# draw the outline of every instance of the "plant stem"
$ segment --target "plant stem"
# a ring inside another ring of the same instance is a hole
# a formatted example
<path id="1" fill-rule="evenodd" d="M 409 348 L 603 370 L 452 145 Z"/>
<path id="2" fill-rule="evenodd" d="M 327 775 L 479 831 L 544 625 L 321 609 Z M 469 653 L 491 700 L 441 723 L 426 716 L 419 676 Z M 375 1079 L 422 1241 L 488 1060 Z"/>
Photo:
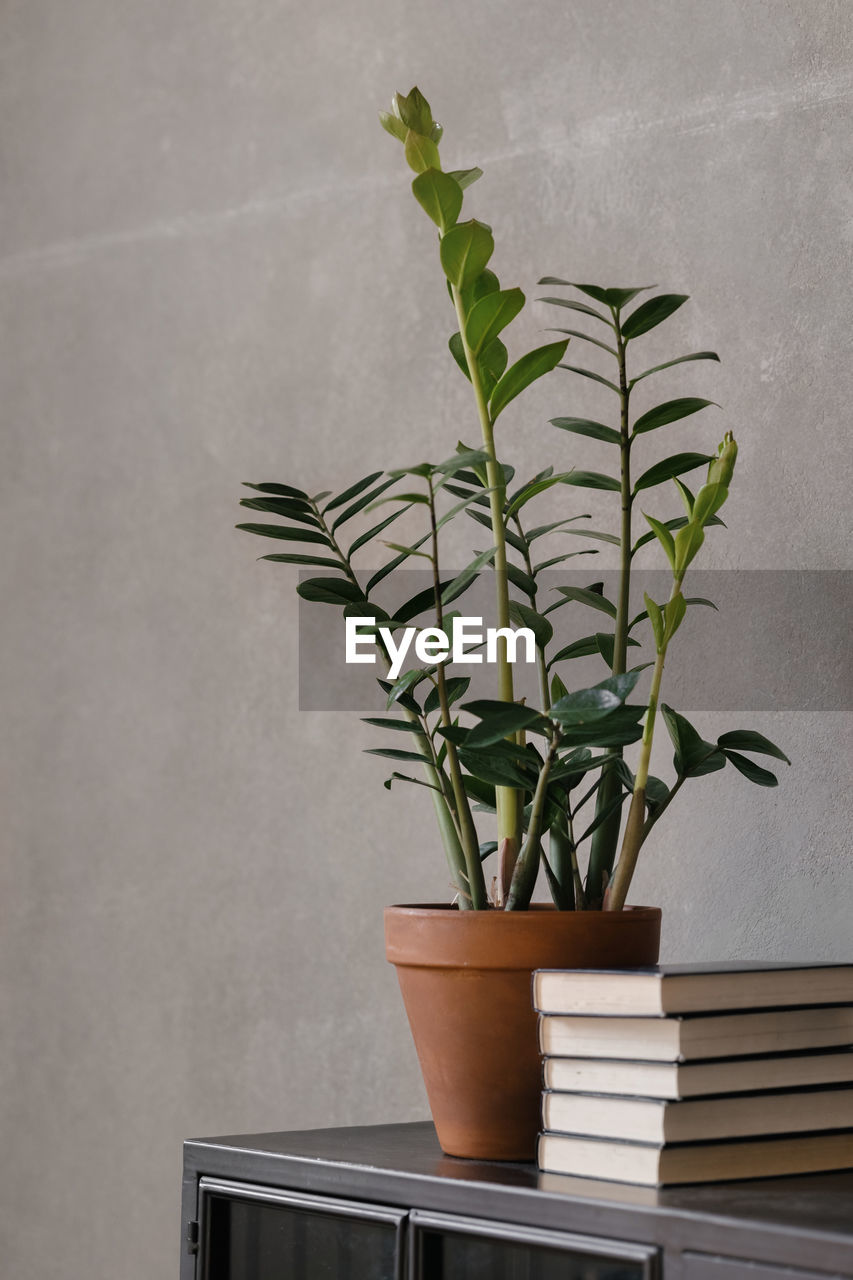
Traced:
<path id="1" fill-rule="evenodd" d="M 474 910 L 484 910 L 488 905 L 488 898 L 479 850 L 477 834 L 464 784 L 455 744 L 447 739 L 447 757 L 461 843 L 466 866 L 466 874 L 471 902 Z M 431 476 L 428 480 L 432 554 L 433 586 L 437 629 L 443 629 L 443 610 L 438 555 L 438 536 L 433 483 Z M 442 724 L 448 729 L 452 723 L 447 693 L 444 663 L 438 662 L 436 675 Z"/>
<path id="2" fill-rule="evenodd" d="M 616 339 L 619 376 L 620 415 L 620 488 L 621 510 L 620 545 L 620 570 L 612 670 L 613 675 L 623 674 L 626 669 L 629 612 L 632 538 L 632 502 L 630 460 L 631 441 L 629 425 L 629 390 L 627 378 L 625 341 L 622 336 L 618 309 L 611 308 Z M 586 895 L 591 905 L 599 905 L 604 894 L 605 876 L 611 875 L 617 847 L 621 822 L 621 808 L 617 808 L 594 832 L 590 848 Z M 596 803 L 596 816 L 613 806 L 621 786 L 613 762 L 604 767 Z M 614 748 L 614 754 L 622 756 L 622 748 Z"/>
<path id="3" fill-rule="evenodd" d="M 503 470 L 496 458 L 493 424 L 489 412 L 478 363 L 466 337 L 466 318 L 460 290 L 454 285 L 452 291 L 460 335 L 477 406 L 485 452 L 489 456 L 486 464 L 493 540 L 495 548 L 494 565 L 496 585 L 496 607 L 498 628 L 510 628 L 506 541 L 504 521 L 505 489 Z M 496 802 L 499 845 L 504 838 L 511 840 L 515 849 L 519 847 L 522 810 L 518 791 L 509 787 L 496 787 Z M 514 700 L 512 667 L 508 660 L 506 639 L 499 636 L 497 650 L 498 699 L 507 703 Z"/>
<path id="4" fill-rule="evenodd" d="M 635 784 L 618 862 L 605 898 L 605 909 L 610 910 L 621 910 L 625 903 L 639 853 L 646 835 L 646 792 L 657 710 L 668 644 L 668 637 L 664 634 L 655 662 L 638 764 L 635 776 Z M 675 578 L 669 600 L 674 600 L 681 590 L 680 579 Z"/>
<path id="5" fill-rule="evenodd" d="M 539 774 L 532 802 L 526 841 L 516 864 L 506 906 L 506 910 L 525 910 L 529 906 L 538 873 L 540 856 L 540 846 L 549 775 L 558 745 L 556 733 L 551 740 L 548 753 Z"/>
<path id="6" fill-rule="evenodd" d="M 567 831 L 555 823 L 549 831 L 549 861 L 552 873 L 567 904 L 566 909 L 572 909 L 577 905 L 575 890 L 573 864 L 573 846 Z"/>

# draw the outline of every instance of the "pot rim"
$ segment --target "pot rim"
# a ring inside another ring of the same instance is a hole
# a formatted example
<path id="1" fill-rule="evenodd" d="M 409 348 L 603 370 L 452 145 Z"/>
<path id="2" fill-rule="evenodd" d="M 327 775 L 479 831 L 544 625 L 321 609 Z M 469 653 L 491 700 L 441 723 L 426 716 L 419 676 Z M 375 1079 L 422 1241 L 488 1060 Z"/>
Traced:
<path id="1" fill-rule="evenodd" d="M 558 911 L 549 904 L 538 903 L 533 910 L 511 912 L 501 911 L 463 911 L 440 904 L 402 904 L 384 908 L 386 955 L 389 962 L 403 967 L 526 970 L 545 968 L 597 968 L 654 967 L 652 961 L 631 965 L 624 962 L 624 956 L 634 953 L 657 956 L 662 910 L 656 907 L 632 907 L 620 912 L 598 911 Z M 572 964 L 572 951 L 578 959 Z"/>

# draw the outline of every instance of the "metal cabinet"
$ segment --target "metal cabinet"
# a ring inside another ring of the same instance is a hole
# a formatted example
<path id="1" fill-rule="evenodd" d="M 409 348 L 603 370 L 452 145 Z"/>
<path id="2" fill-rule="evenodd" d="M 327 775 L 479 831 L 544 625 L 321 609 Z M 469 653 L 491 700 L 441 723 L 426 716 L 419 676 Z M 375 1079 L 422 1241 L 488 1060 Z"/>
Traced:
<path id="1" fill-rule="evenodd" d="M 533 1166 L 456 1160 L 442 1155 L 429 1123 L 194 1140 L 185 1144 L 181 1280 L 853 1280 L 853 1172 L 661 1191 L 539 1173 Z"/>

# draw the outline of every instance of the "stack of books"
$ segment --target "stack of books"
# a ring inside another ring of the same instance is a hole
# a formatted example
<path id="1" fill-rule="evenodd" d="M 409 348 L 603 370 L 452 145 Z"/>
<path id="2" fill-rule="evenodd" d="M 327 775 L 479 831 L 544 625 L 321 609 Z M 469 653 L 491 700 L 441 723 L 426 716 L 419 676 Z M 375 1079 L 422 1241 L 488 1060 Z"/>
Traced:
<path id="1" fill-rule="evenodd" d="M 542 1171 L 655 1186 L 786 1175 L 853 1168 L 853 965 L 749 966 L 704 965 L 628 971 L 536 971 L 533 991 L 544 1063 L 543 1130 L 539 1138 L 538 1161 Z"/>

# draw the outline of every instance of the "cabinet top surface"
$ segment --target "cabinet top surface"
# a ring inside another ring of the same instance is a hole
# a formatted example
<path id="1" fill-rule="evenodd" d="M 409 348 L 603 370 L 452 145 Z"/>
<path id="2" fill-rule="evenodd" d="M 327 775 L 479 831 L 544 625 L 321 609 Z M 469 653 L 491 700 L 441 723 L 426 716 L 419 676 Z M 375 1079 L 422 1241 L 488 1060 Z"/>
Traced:
<path id="1" fill-rule="evenodd" d="M 853 1172 L 725 1183 L 662 1190 L 537 1172 L 535 1165 L 461 1160 L 442 1154 L 431 1122 L 219 1137 L 194 1140 L 184 1145 L 187 1170 L 292 1185 L 295 1177 L 300 1184 L 355 1193 L 361 1187 L 366 1198 L 398 1192 L 400 1201 L 426 1193 L 443 1198 L 449 1191 L 471 1204 L 471 1210 L 512 1200 L 572 1206 L 653 1217 L 702 1219 L 742 1226 L 751 1224 L 830 1236 L 853 1244 Z"/>

